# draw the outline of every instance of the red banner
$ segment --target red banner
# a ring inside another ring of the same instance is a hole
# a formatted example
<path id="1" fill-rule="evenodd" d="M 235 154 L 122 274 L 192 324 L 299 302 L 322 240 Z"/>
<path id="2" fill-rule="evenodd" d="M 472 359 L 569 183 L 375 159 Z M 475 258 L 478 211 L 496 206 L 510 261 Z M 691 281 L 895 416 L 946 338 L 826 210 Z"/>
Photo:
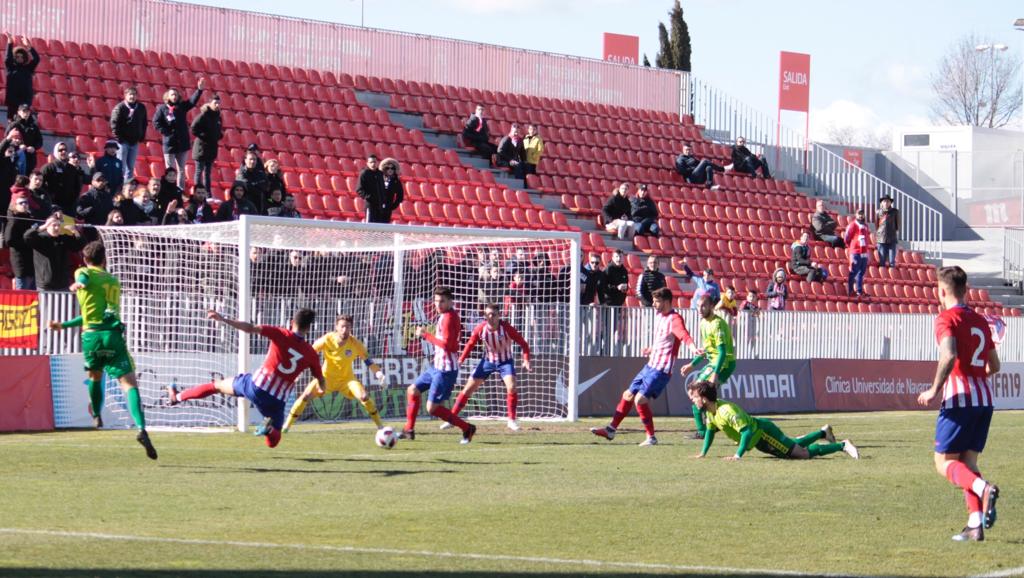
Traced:
<path id="1" fill-rule="evenodd" d="M 38 293 L 33 291 L 9 291 L 0 291 L 0 348 L 23 348 L 34 349 L 38 347 L 39 327 L 39 306 Z"/>
<path id="2" fill-rule="evenodd" d="M 0 358 L 0 372 L 4 377 L 0 382 L 0 398 L 3 402 L 0 406 L 0 432 L 19 431 L 49 431 L 54 429 L 53 399 L 51 387 L 49 357 L 45 356 L 9 356 Z"/>
<path id="3" fill-rule="evenodd" d="M 936 361 L 844 360 L 833 359 L 811 359 L 811 370 L 813 379 L 815 404 L 818 411 L 859 411 L 936 409 L 938 407 L 924 408 L 916 403 L 917 395 L 930 387 L 935 373 Z"/>
<path id="4" fill-rule="evenodd" d="M 635 65 L 639 64 L 639 37 L 626 35 L 615 34 L 604 32 L 603 53 L 603 60 L 618 63 Z"/>
<path id="5" fill-rule="evenodd" d="M 858 167 L 863 167 L 863 154 L 861 150 L 857 149 L 843 149 L 843 158 L 848 162 Z"/>
<path id="6" fill-rule="evenodd" d="M 780 52 L 779 103 L 779 109 L 803 112 L 809 112 L 810 55 L 806 54 L 786 52 Z"/>

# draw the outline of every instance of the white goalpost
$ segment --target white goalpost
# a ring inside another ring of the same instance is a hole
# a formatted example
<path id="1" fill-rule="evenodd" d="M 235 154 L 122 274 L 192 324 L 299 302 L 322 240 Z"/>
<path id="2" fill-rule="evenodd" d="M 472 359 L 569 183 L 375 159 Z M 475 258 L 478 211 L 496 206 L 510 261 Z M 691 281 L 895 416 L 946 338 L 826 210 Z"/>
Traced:
<path id="1" fill-rule="evenodd" d="M 577 416 L 580 233 L 566 232 L 389 225 L 244 216 L 238 222 L 160 227 L 98 227 L 107 249 L 108 267 L 122 283 L 122 316 L 127 327 L 127 344 L 135 360 L 148 424 L 159 427 L 236 427 L 244 431 L 251 420 L 246 404 L 215 396 L 169 408 L 165 395 L 166 385 L 188 386 L 256 369 L 266 350 L 266 339 L 237 332 L 207 319 L 209 309 L 254 323 L 286 326 L 296 308 L 307 307 L 317 312 L 311 340 L 333 330 L 337 315 L 353 315 L 353 334 L 361 339 L 388 379 L 382 386 L 360 362 L 354 368 L 387 421 L 405 420 L 405 388 L 431 361 L 432 344 L 415 336 L 415 327 L 434 323 L 433 292 L 438 285 L 452 288 L 463 326 L 460 347 L 481 318 L 481 306 L 492 302 L 523 335 L 531 348 L 532 372 L 522 372 L 521 353 L 516 346 L 520 420 L 575 420 Z M 493 375 L 476 393 L 461 415 L 478 419 L 505 418 L 505 389 L 498 377 Z M 366 418 L 359 405 L 335 393 L 309 403 L 301 421 L 341 421 Z M 460 388 L 485 351 L 480 343 L 460 369 Z M 123 412 L 112 387 L 108 385 L 108 410 Z M 305 375 L 296 382 L 299 390 L 310 380 Z"/>

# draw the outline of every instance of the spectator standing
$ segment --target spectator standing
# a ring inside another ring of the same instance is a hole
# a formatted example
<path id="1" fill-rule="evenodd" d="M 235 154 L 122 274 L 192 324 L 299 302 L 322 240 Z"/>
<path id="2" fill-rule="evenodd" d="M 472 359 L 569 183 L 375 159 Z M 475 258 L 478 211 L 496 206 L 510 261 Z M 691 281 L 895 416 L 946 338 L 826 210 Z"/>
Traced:
<path id="1" fill-rule="evenodd" d="M 675 166 L 676 172 L 680 175 L 688 182 L 692 184 L 703 184 L 707 189 L 714 190 L 720 189 L 714 182 L 714 172 L 724 172 L 724 168 L 714 163 L 707 159 L 697 159 L 693 154 L 693 148 L 688 144 L 684 145 L 682 153 L 675 159 Z"/>
<path id="2" fill-rule="evenodd" d="M 32 156 L 31 164 L 32 168 L 27 170 L 24 174 L 30 173 L 35 167 L 36 163 L 35 156 L 38 151 L 42 150 L 43 144 L 43 139 L 37 116 L 33 112 L 29 104 L 23 104 L 18 107 L 17 114 L 14 119 L 9 122 L 7 129 L 8 134 L 12 129 L 17 129 L 22 135 L 23 146 L 26 153 Z"/>
<path id="3" fill-rule="evenodd" d="M 696 286 L 691 302 L 691 309 L 699 309 L 699 305 L 702 298 L 706 295 L 711 296 L 713 304 L 717 304 L 721 298 L 721 287 L 714 278 L 714 274 L 712 268 L 705 268 L 701 274 L 694 272 L 684 261 L 683 265 L 686 276 L 684 280 L 694 282 Z"/>
<path id="4" fill-rule="evenodd" d="M 34 276 L 33 251 L 28 245 L 24 238 L 25 233 L 36 224 L 33 218 L 27 198 L 23 197 L 13 202 L 7 212 L 7 221 L 4 231 L 4 238 L 5 244 L 10 250 L 10 261 L 14 277 L 14 289 L 23 290 L 32 290 L 36 288 Z"/>
<path id="5" fill-rule="evenodd" d="M 658 223 L 658 208 L 655 202 L 650 197 L 647 184 L 640 184 L 637 188 L 637 194 L 631 201 L 631 216 L 635 224 L 635 235 L 659 237 L 660 233 L 660 229 Z"/>
<path id="6" fill-rule="evenodd" d="M 366 203 L 366 212 L 365 223 L 387 223 L 390 215 L 383 214 L 383 174 L 379 169 L 377 156 L 372 154 L 366 158 L 366 166 L 360 173 L 358 178 L 357 193 Z"/>
<path id="7" fill-rule="evenodd" d="M 35 171 L 28 178 L 27 186 L 19 194 L 15 192 L 16 187 L 12 189 L 12 200 L 16 200 L 23 196 L 28 200 L 31 212 L 35 218 L 41 221 L 47 218 L 56 211 L 60 211 L 60 208 L 54 206 L 51 196 L 43 187 L 43 180 L 40 172 Z M 17 177 L 22 180 L 25 177 Z"/>
<path id="8" fill-rule="evenodd" d="M 854 285 L 856 282 L 856 295 L 863 298 L 867 296 L 863 290 L 863 281 L 867 270 L 870 251 L 870 231 L 865 223 L 865 215 L 863 209 L 858 209 L 855 215 L 855 220 L 850 223 L 844 236 L 844 241 L 847 247 L 850 260 L 850 271 L 848 276 L 847 291 L 850 296 L 854 296 Z"/>
<path id="9" fill-rule="evenodd" d="M 667 285 L 664 274 L 660 272 L 658 256 L 650 255 L 647 260 L 647 265 L 645 269 L 638 278 L 636 285 L 637 296 L 643 305 L 649 307 L 653 305 L 653 292 Z"/>
<path id="10" fill-rule="evenodd" d="M 496 151 L 496 147 L 490 143 L 490 137 L 486 119 L 484 117 L 484 107 L 481 105 L 477 105 L 474 112 L 467 120 L 464 126 L 462 133 L 464 144 L 469 147 L 474 149 L 481 156 L 489 160 Z"/>
<path id="11" fill-rule="evenodd" d="M 166 91 L 163 96 L 163 103 L 157 107 L 153 117 L 153 126 L 162 136 L 165 167 L 169 168 L 175 167 L 177 176 L 177 185 L 180 189 L 184 189 L 186 162 L 190 146 L 189 127 L 187 116 L 188 111 L 196 106 L 202 94 L 205 79 L 201 76 L 197 82 L 197 88 L 187 100 L 182 100 L 181 96 L 177 89 L 171 88 Z"/>
<path id="12" fill-rule="evenodd" d="M 720 316 L 728 320 L 735 318 L 738 314 L 739 308 L 736 297 L 736 292 L 734 287 L 728 286 L 718 302 L 714 309 Z"/>
<path id="13" fill-rule="evenodd" d="M 77 200 L 81 192 L 83 181 L 83 174 L 78 167 L 77 154 L 70 153 L 65 142 L 56 142 L 53 151 L 54 160 L 43 167 L 41 171 L 42 181 L 42 186 L 51 196 L 55 204 L 67 215 L 74 215 Z"/>
<path id="14" fill-rule="evenodd" d="M 5 103 L 9 122 L 14 118 L 19 107 L 24 104 L 31 106 L 34 96 L 33 78 L 36 68 L 40 62 L 40 56 L 27 37 L 23 36 L 21 46 L 14 47 L 13 36 L 8 39 L 5 61 L 6 83 Z"/>
<path id="15" fill-rule="evenodd" d="M 7 171 L 14 176 L 20 175 L 24 176 L 30 173 L 34 170 L 36 161 L 35 154 L 29 154 L 23 140 L 23 134 L 16 128 L 9 130 L 6 138 L 0 144 L 0 154 L 8 166 Z"/>
<path id="16" fill-rule="evenodd" d="M 808 233 L 804 232 L 799 239 L 792 244 L 791 248 L 792 254 L 789 268 L 791 273 L 798 276 L 805 277 L 808 282 L 823 282 L 827 277 L 827 272 L 816 262 L 812 261 L 810 256 L 809 237 Z"/>
<path id="17" fill-rule="evenodd" d="M 774 273 L 766 288 L 766 296 L 768 299 L 768 310 L 784 310 L 787 297 L 788 297 L 788 289 L 786 285 L 786 276 L 784 268 L 777 268 Z"/>
<path id="18" fill-rule="evenodd" d="M 844 248 L 845 246 L 843 239 L 835 233 L 838 226 L 837 220 L 829 214 L 825 208 L 824 201 L 819 199 L 816 203 L 816 210 L 812 217 L 812 227 L 815 238 L 824 242 L 834 248 Z"/>
<path id="19" fill-rule="evenodd" d="M 245 154 L 243 164 L 236 173 L 235 183 L 241 183 L 245 190 L 245 197 L 249 202 L 260 214 L 264 214 L 267 197 L 269 190 L 269 183 L 266 172 L 260 159 L 257 151 L 248 150 Z"/>
<path id="20" fill-rule="evenodd" d="M 880 209 L 876 216 L 877 245 L 879 266 L 886 267 L 896 267 L 898 236 L 900 225 L 900 217 L 899 210 L 894 207 L 892 197 L 887 194 L 880 199 Z"/>
<path id="21" fill-rule="evenodd" d="M 631 215 L 632 205 L 628 196 L 629 185 L 623 182 L 613 193 L 611 197 L 602 208 L 602 213 L 606 232 L 615 233 L 618 239 L 622 240 L 631 239 L 635 231 L 635 224 Z"/>
<path id="22" fill-rule="evenodd" d="M 288 195 L 288 190 L 283 179 L 283 174 L 278 159 L 270 159 L 265 161 L 264 165 L 268 186 L 268 190 L 272 191 L 276 188 L 280 190 L 283 198 Z"/>
<path id="23" fill-rule="evenodd" d="M 148 113 L 145 105 L 138 101 L 137 87 L 131 86 L 124 91 L 124 99 L 116 105 L 112 111 L 110 120 L 111 132 L 119 146 L 117 154 L 122 163 L 124 172 L 122 177 L 124 182 L 132 182 L 135 178 L 135 166 L 138 156 L 139 144 L 145 140 L 147 129 Z"/>
<path id="24" fill-rule="evenodd" d="M 522 139 L 519 133 L 519 125 L 513 124 L 510 129 L 509 134 L 502 138 L 499 143 L 497 151 L 497 165 L 501 167 L 508 167 L 516 178 L 523 179 L 525 175 L 524 163 L 526 158 L 526 153 Z"/>
<path id="25" fill-rule="evenodd" d="M 375 203 L 376 221 L 370 222 L 377 222 L 390 223 L 393 211 L 397 210 L 404 198 L 404 190 L 400 178 L 400 165 L 394 158 L 386 158 L 380 163 L 381 181 L 381 197 Z"/>
<path id="26" fill-rule="evenodd" d="M 213 166 L 218 154 L 219 142 L 223 137 L 223 126 L 220 106 L 221 102 L 220 96 L 215 94 L 201 107 L 199 115 L 194 118 L 190 128 L 192 134 L 195 138 L 192 149 L 192 154 L 195 165 L 195 171 L 194 182 L 203 184 L 209 191 L 212 187 L 211 176 Z"/>
<path id="27" fill-rule="evenodd" d="M 544 147 L 544 143 L 538 132 L 538 127 L 534 124 L 528 124 L 526 135 L 523 140 L 523 144 L 525 151 L 524 174 L 536 174 L 538 165 L 543 154 Z"/>
<path id="28" fill-rule="evenodd" d="M 740 311 L 744 311 L 756 316 L 761 311 L 758 302 L 758 295 L 755 289 L 747 289 L 746 298 L 740 307 Z"/>
<path id="29" fill-rule="evenodd" d="M 733 170 L 737 172 L 748 174 L 752 176 L 756 176 L 757 171 L 761 170 L 761 178 L 770 179 L 771 177 L 767 163 L 763 155 L 756 155 L 749 150 L 746 146 L 746 141 L 744 137 L 739 137 L 732 149 L 731 154 Z"/>
<path id="30" fill-rule="evenodd" d="M 62 234 L 62 218 L 58 215 L 51 215 L 43 225 L 30 228 L 25 232 L 24 239 L 26 244 L 33 249 L 33 264 L 37 288 L 43 291 L 67 291 L 71 283 L 71 253 L 79 251 L 84 244 L 77 228 L 73 228 L 66 234 Z"/>
<path id="31" fill-rule="evenodd" d="M 221 204 L 216 213 L 216 220 L 222 222 L 238 220 L 242 214 L 251 215 L 256 215 L 260 214 L 257 208 L 246 197 L 246 186 L 237 180 L 232 186 L 230 192 L 230 198 Z"/>
<path id="32" fill-rule="evenodd" d="M 110 190 L 105 176 L 102 172 L 98 172 L 93 175 L 90 189 L 77 200 L 75 215 L 84 222 L 91 225 L 105 225 L 109 214 L 114 208 L 114 195 Z"/>
<path id="33" fill-rule="evenodd" d="M 5 207 L 9 207 L 11 200 L 12 190 L 16 177 L 25 175 L 19 175 L 13 159 L 15 151 L 8 139 L 4 139 L 0 144 L 0 206 Z"/>
<path id="34" fill-rule="evenodd" d="M 514 256 L 506 261 L 505 266 L 505 274 L 509 277 L 521 272 L 525 275 L 530 265 L 530 261 L 524 248 L 518 247 L 515 251 Z"/>
<path id="35" fill-rule="evenodd" d="M 111 139 L 106 141 L 104 148 L 104 154 L 97 159 L 91 156 L 87 157 L 87 165 L 90 170 L 90 178 L 98 172 L 103 174 L 106 178 L 109 190 L 113 192 L 118 192 L 122 190 L 125 184 L 124 177 L 124 169 L 122 161 L 117 156 L 119 148 L 117 141 Z"/>
<path id="36" fill-rule="evenodd" d="M 601 258 L 599 254 L 595 253 L 590 255 L 588 264 L 582 267 L 579 281 L 581 294 L 580 305 L 600 305 L 605 303 L 606 297 L 606 278 L 605 273 L 601 268 Z"/>
<path id="37" fill-rule="evenodd" d="M 616 249 L 612 254 L 612 263 L 605 269 L 606 287 L 606 298 L 605 302 L 607 305 L 619 307 L 625 303 L 629 288 L 628 285 L 628 271 L 624 264 L 624 252 L 620 249 Z"/>

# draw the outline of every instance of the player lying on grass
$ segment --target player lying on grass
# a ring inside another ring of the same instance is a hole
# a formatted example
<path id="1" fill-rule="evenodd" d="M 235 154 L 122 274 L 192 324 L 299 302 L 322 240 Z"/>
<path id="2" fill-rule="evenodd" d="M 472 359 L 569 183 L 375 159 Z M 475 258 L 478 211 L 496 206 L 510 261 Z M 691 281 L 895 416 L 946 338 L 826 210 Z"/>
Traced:
<path id="1" fill-rule="evenodd" d="M 335 392 L 340 393 L 350 400 L 358 400 L 379 430 L 383 425 L 374 401 L 368 394 L 364 386 L 355 376 L 353 370 L 353 363 L 360 358 L 381 384 L 386 382 L 385 376 L 378 365 L 369 356 L 365 345 L 351 333 L 353 325 L 353 317 L 349 315 L 341 315 L 336 318 L 335 330 L 319 338 L 313 345 L 314 350 L 324 355 L 322 370 L 326 381 L 325 392 Z M 323 393 L 318 393 L 318 382 L 314 379 L 296 400 L 283 427 L 283 431 L 287 432 L 296 419 L 300 417 L 310 397 L 321 397 Z"/>
<path id="2" fill-rule="evenodd" d="M 506 386 L 507 418 L 507 428 L 518 432 L 517 414 L 518 394 L 516 387 L 516 376 L 513 351 L 513 344 L 518 344 L 522 351 L 524 371 L 530 371 L 530 350 L 527 343 L 520 334 L 509 322 L 502 320 L 499 307 L 492 302 L 483 306 L 482 311 L 485 320 L 480 322 L 473 331 L 458 360 L 459 367 L 467 359 L 478 342 L 483 341 L 486 350 L 484 356 L 478 363 L 462 391 L 458 394 L 451 410 L 457 416 L 467 404 L 471 397 L 490 375 L 498 372 Z M 440 426 L 444 429 L 452 426 L 446 422 Z"/>
<path id="3" fill-rule="evenodd" d="M 707 430 L 701 451 L 695 457 L 704 458 L 714 441 L 716 431 L 721 431 L 739 445 L 735 454 L 724 459 L 729 460 L 739 460 L 751 449 L 755 448 L 762 452 L 776 457 L 790 459 L 807 459 L 844 451 L 855 459 L 859 458 L 859 450 L 848 440 L 836 442 L 831 426 L 827 425 L 819 430 L 795 439 L 788 438 L 775 423 L 768 419 L 752 417 L 734 403 L 718 399 L 717 386 L 708 381 L 696 381 L 687 386 L 687 392 L 693 404 L 702 409 L 705 415 Z M 814 443 L 824 439 L 826 443 Z"/>
<path id="4" fill-rule="evenodd" d="M 241 321 L 225 318 L 213 309 L 208 312 L 208 318 L 228 325 L 243 332 L 262 335 L 270 340 L 269 348 L 261 368 L 255 374 L 245 373 L 229 379 L 221 379 L 206 383 L 178 392 L 174 386 L 168 386 L 169 403 L 173 405 L 193 399 L 200 399 L 219 393 L 226 396 L 243 397 L 250 401 L 265 418 L 263 426 L 267 446 L 273 448 L 279 443 L 284 419 L 285 401 L 296 380 L 305 369 L 310 369 L 317 382 L 316 393 L 322 394 L 325 382 L 318 354 L 306 340 L 306 336 L 316 316 L 312 310 L 303 308 L 294 313 L 289 330 L 267 325 L 256 325 Z"/>
<path id="5" fill-rule="evenodd" d="M 407 423 L 400 436 L 401 439 L 415 440 L 415 422 L 420 408 L 422 392 L 428 391 L 427 409 L 430 414 L 460 428 L 463 433 L 462 444 L 470 443 L 476 431 L 476 426 L 468 423 L 453 413 L 443 404 L 450 396 L 458 377 L 458 346 L 462 328 L 459 316 L 453 307 L 453 296 L 450 288 L 440 287 L 434 291 L 434 306 L 439 316 L 436 325 L 436 334 L 426 333 L 424 326 L 416 327 L 416 337 L 422 337 L 434 346 L 433 366 L 418 377 L 407 389 Z"/>
<path id="6" fill-rule="evenodd" d="M 680 371 L 684 377 L 700 362 L 706 360 L 706 364 L 697 377 L 695 381 L 707 381 L 716 386 L 727 381 L 734 371 L 736 366 L 734 346 L 731 331 L 727 322 L 715 313 L 715 300 L 709 295 L 704 295 L 699 304 L 699 311 L 702 318 L 699 324 L 699 332 L 703 349 L 695 356 L 691 362 L 683 366 Z M 700 409 L 694 404 L 692 411 L 696 427 L 695 439 L 703 439 L 706 434 L 706 426 Z"/>
<path id="7" fill-rule="evenodd" d="M 680 315 L 672 306 L 672 291 L 665 287 L 652 292 L 653 306 L 656 311 L 653 344 L 649 352 L 649 360 L 623 394 L 609 425 L 602 428 L 591 428 L 591 433 L 609 440 L 614 439 L 618 427 L 623 419 L 627 416 L 634 405 L 648 436 L 639 446 L 652 446 L 658 443 L 653 422 L 653 415 L 648 402 L 655 399 L 663 392 L 671 377 L 672 368 L 681 343 L 686 343 L 688 347 L 693 348 L 693 342 Z"/>
<path id="8" fill-rule="evenodd" d="M 94 241 L 85 246 L 83 253 L 86 266 L 75 271 L 74 277 L 75 281 L 68 289 L 76 294 L 82 315 L 64 322 L 50 321 L 49 328 L 56 331 L 72 327 L 82 326 L 81 342 L 85 368 L 88 374 L 90 402 L 95 426 L 99 428 L 103 426 L 101 413 L 104 405 L 104 370 L 112 378 L 118 380 L 124 393 L 131 418 L 139 429 L 136 439 L 145 449 L 148 457 L 155 460 L 159 457 L 146 432 L 145 418 L 139 392 L 134 362 L 125 344 L 124 327 L 120 319 L 120 282 L 116 277 L 105 270 L 106 264 L 105 246 L 99 241 Z"/>
<path id="9" fill-rule="evenodd" d="M 978 460 L 985 447 L 993 412 L 993 400 L 988 377 L 1000 371 L 1000 362 L 987 320 L 966 305 L 967 275 L 960 267 L 943 267 L 938 272 L 938 297 L 944 310 L 935 320 L 935 336 L 941 353 L 932 387 L 918 395 L 919 404 L 926 406 L 942 391 L 942 399 L 936 423 L 934 463 L 938 473 L 963 490 L 968 512 L 968 524 L 959 535 L 952 536 L 955 541 L 984 541 L 984 529 L 993 527 L 996 520 L 996 503 L 999 493 L 998 487 L 981 477 Z"/>

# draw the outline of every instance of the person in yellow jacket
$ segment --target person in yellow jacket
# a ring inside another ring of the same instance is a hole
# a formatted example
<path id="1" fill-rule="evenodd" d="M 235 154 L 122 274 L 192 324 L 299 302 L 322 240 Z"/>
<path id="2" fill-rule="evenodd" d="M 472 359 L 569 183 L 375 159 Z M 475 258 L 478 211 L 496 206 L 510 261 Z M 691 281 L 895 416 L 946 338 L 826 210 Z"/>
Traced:
<path id="1" fill-rule="evenodd" d="M 525 175 L 532 174 L 536 174 L 538 165 L 544 150 L 544 143 L 537 131 L 537 126 L 530 123 L 527 127 L 527 133 L 523 141 L 526 154 L 526 159 L 524 165 Z"/>

